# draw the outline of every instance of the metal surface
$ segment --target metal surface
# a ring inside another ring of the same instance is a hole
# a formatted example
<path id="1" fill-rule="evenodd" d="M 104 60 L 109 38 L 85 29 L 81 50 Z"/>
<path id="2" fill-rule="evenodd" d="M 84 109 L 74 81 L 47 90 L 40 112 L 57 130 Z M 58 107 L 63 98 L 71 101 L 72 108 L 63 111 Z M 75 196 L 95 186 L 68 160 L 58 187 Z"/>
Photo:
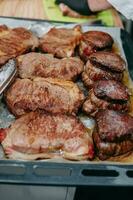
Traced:
<path id="1" fill-rule="evenodd" d="M 0 183 L 16 184 L 39 185 L 63 186 L 119 186 L 133 186 L 133 166 L 131 165 L 116 165 L 98 164 L 94 164 L 62 163 L 40 162 L 36 161 L 36 162 L 11 161 L 8 160 L 4 160 L 0 162 Z"/>
<path id="2" fill-rule="evenodd" d="M 6 64 L 1 67 L 0 72 L 0 96 L 3 92 L 13 80 L 17 73 L 16 65 L 16 61 L 12 59 L 10 60 L 6 63 Z"/>

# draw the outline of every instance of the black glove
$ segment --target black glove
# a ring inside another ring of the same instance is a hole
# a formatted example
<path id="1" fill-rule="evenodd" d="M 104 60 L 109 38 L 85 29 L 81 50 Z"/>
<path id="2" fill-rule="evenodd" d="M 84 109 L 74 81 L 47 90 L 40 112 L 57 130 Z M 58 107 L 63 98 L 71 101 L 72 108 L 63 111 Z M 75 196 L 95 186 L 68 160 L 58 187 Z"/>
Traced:
<path id="1" fill-rule="evenodd" d="M 91 15 L 92 13 L 88 5 L 88 4 L 87 0 L 56 0 L 55 3 L 58 4 L 63 3 L 69 7 L 73 10 L 83 15 Z"/>

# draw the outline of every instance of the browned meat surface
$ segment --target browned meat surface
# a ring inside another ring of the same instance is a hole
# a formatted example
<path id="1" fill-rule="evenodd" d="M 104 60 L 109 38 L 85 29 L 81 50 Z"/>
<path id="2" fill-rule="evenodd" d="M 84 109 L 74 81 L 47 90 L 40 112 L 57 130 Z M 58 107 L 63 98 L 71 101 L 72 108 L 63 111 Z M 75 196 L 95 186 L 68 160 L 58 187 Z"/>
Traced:
<path id="1" fill-rule="evenodd" d="M 12 29 L 8 28 L 7 26 L 3 25 L 4 26 L 0 26 L 0 65 L 2 65 L 6 63 L 9 59 L 14 58 L 30 50 L 34 50 L 39 45 L 37 37 L 33 35 L 30 31 L 24 28 L 20 27 Z"/>
<path id="2" fill-rule="evenodd" d="M 82 74 L 82 79 L 84 83 L 85 86 L 89 88 L 92 88 L 95 82 L 95 81 L 102 80 L 114 80 L 121 81 L 123 76 L 123 71 L 125 70 L 126 66 L 126 64 L 124 60 L 118 55 L 113 53 L 107 52 L 97 52 L 95 53 L 94 53 L 89 56 L 89 60 L 87 62 L 85 66 L 84 71 Z"/>
<path id="3" fill-rule="evenodd" d="M 93 89 L 95 96 L 97 96 L 99 98 L 104 99 L 108 101 L 114 100 L 115 101 L 128 101 L 129 99 L 129 95 L 127 87 L 121 83 L 113 80 L 108 80 L 110 81 L 104 80 L 100 80 L 102 81 L 97 81 L 94 86 Z"/>
<path id="4" fill-rule="evenodd" d="M 89 94 L 86 100 L 83 105 L 83 111 L 89 115 L 93 116 L 97 113 L 99 109 L 108 109 L 115 110 L 128 111 L 129 109 L 129 94 L 127 88 L 121 83 L 115 81 L 109 80 L 100 80 L 102 81 L 97 81 L 94 86 L 94 88 L 89 91 Z"/>
<path id="5" fill-rule="evenodd" d="M 62 28 L 53 28 L 40 39 L 40 49 L 44 52 L 53 54 L 55 56 L 60 58 L 69 57 L 73 56 L 74 54 L 75 47 L 79 44 L 82 35 L 80 26 L 76 26 L 72 29 Z"/>
<path id="6" fill-rule="evenodd" d="M 67 80 L 76 80 L 76 79 L 78 76 L 83 70 L 83 63 L 79 58 L 75 57 L 66 58 L 60 59 L 54 58 L 52 54 L 44 54 L 32 52 L 27 54 L 19 56 L 17 59 L 18 61 L 18 65 L 19 77 L 24 78 L 44 77 L 45 78 L 51 77 L 52 78 L 57 78 Z"/>
<path id="7" fill-rule="evenodd" d="M 95 52 L 103 50 L 107 50 L 107 51 L 111 49 L 114 41 L 113 42 L 113 38 L 107 33 L 99 31 L 89 31 L 84 33 L 83 32 L 83 36 L 82 39 L 80 43 L 79 50 L 80 56 L 86 61 L 87 61 L 90 55 L 91 54 Z"/>
<path id="8" fill-rule="evenodd" d="M 54 113 L 58 113 L 73 114 L 77 112 L 82 103 L 84 99 L 84 96 L 76 84 L 70 81 L 65 81 L 60 79 L 44 78 L 36 78 L 32 80 L 28 79 L 17 79 L 14 84 L 10 87 L 5 95 L 6 99 L 6 102 L 9 108 L 14 115 L 19 116 L 25 114 L 26 112 L 38 110 L 39 109 L 44 110 L 48 112 Z"/>
<path id="9" fill-rule="evenodd" d="M 131 152 L 133 149 L 133 140 L 126 139 L 126 140 L 115 143 L 116 142 L 110 142 L 112 143 L 102 141 L 100 138 L 98 133 L 96 132 L 94 132 L 93 135 L 93 139 L 96 149 L 97 156 L 98 156 L 100 160 L 104 160 L 109 158 L 110 157 L 118 156 L 124 154 L 128 152 Z M 114 121 L 113 122 L 114 124 Z"/>
<path id="10" fill-rule="evenodd" d="M 104 69 L 108 69 L 112 71 L 119 72 L 123 72 L 125 70 L 126 64 L 124 60 L 117 54 L 109 52 L 95 52 L 97 53 L 93 53 L 92 56 L 91 54 L 89 58 L 90 62 L 94 64 L 94 66 L 96 66 L 100 67 Z"/>
<path id="11" fill-rule="evenodd" d="M 114 111 L 108 110 L 104 111 L 102 111 L 97 113 L 96 118 L 98 128 L 98 132 L 101 139 L 110 142 L 117 142 L 120 140 L 127 139 L 131 138 L 129 139 L 133 140 L 133 117 L 127 114 Z"/>
<path id="12" fill-rule="evenodd" d="M 108 70 L 104 70 L 100 68 L 95 66 L 88 60 L 85 66 L 84 71 L 82 74 L 82 79 L 84 83 L 85 86 L 89 88 L 92 88 L 95 82 L 95 81 L 102 80 L 114 80 L 121 81 L 123 76 L 123 74 L 121 73 L 113 72 Z"/>
<path id="13" fill-rule="evenodd" d="M 68 159 L 72 160 L 76 160 L 93 159 L 94 155 L 94 151 L 93 142 L 91 137 L 84 126 L 77 117 L 64 115 L 53 115 L 46 113 L 42 113 L 32 112 L 25 115 L 16 120 L 9 128 L 0 131 L 0 140 L 2 141 L 2 145 L 5 151 L 6 156 L 13 159 L 23 159 L 30 160 L 46 158 L 62 157 Z"/>

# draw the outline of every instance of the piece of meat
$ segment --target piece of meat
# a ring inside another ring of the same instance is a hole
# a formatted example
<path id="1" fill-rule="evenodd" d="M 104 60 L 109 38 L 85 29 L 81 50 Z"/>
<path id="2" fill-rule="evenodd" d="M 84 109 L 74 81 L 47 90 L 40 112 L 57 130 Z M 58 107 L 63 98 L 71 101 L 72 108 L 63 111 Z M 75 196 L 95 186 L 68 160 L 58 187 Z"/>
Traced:
<path id="1" fill-rule="evenodd" d="M 31 112 L 17 119 L 9 128 L 0 130 L 0 135 L 6 135 L 2 142 L 2 145 L 4 149 L 6 156 L 13 159 L 23 159 L 30 160 L 46 158 L 61 157 L 72 160 L 76 160 L 93 159 L 94 157 L 94 150 L 92 138 L 88 133 L 87 130 L 77 117 L 64 115 L 52 115 L 47 113 L 43 113 Z"/>
<path id="2" fill-rule="evenodd" d="M 9 59 L 14 58 L 30 50 L 34 50 L 39 44 L 38 38 L 31 33 L 30 31 L 25 28 L 20 27 L 12 29 L 11 29 L 4 25 L 0 26 L 0 65 L 2 65 L 6 63 Z"/>
<path id="3" fill-rule="evenodd" d="M 82 79 L 84 83 L 84 85 L 88 88 L 92 88 L 95 83 L 95 81 L 102 80 L 114 80 L 121 81 L 123 76 L 123 74 L 122 73 L 114 72 L 108 70 L 104 70 L 94 65 L 88 60 L 85 66 L 84 71 L 82 74 Z"/>
<path id="4" fill-rule="evenodd" d="M 52 54 L 44 54 L 32 52 L 27 54 L 19 56 L 17 59 L 18 61 L 18 69 L 19 77 L 24 78 L 29 78 L 42 77 L 46 78 L 50 77 L 53 78 L 57 78 L 67 80 L 76 80 L 76 79 L 80 74 L 83 70 L 83 63 L 79 58 L 75 57 L 66 58 L 60 59 L 54 58 Z"/>
<path id="5" fill-rule="evenodd" d="M 133 140 L 126 139 L 126 140 L 115 143 L 116 142 L 110 142 L 112 143 L 102 141 L 99 136 L 98 132 L 93 132 L 92 136 L 93 138 L 94 144 L 96 149 L 96 153 L 100 160 L 105 160 L 111 157 L 122 155 L 128 152 L 129 152 L 133 151 Z M 114 124 L 114 120 L 112 123 Z M 112 126 L 112 124 L 109 125 Z M 116 123 L 117 125 L 117 122 Z"/>
<path id="6" fill-rule="evenodd" d="M 99 112 L 98 112 L 96 116 L 96 119 L 98 130 L 99 135 L 102 140 L 109 142 L 114 142 L 123 141 L 124 139 L 128 139 L 133 140 L 133 117 L 128 114 L 123 113 L 116 111 L 118 112 L 111 110 L 104 110 Z"/>
<path id="7" fill-rule="evenodd" d="M 96 52 L 89 56 L 89 59 L 91 63 L 95 66 L 105 70 L 111 70 L 113 72 L 119 72 L 119 73 L 124 71 L 126 67 L 126 63 L 123 59 L 122 57 L 121 57 L 117 54 L 110 52 Z"/>
<path id="8" fill-rule="evenodd" d="M 103 95 L 100 95 L 101 90 L 102 91 L 100 87 L 99 88 L 98 87 L 98 82 L 102 82 L 103 81 L 99 81 L 95 83 L 94 88 L 89 91 L 89 95 L 88 96 L 83 104 L 82 110 L 87 114 L 94 117 L 99 110 L 99 109 L 103 109 L 116 110 L 126 112 L 129 110 L 130 106 L 129 101 L 129 97 L 127 89 L 124 85 L 122 85 L 119 90 L 119 82 L 115 82 L 117 83 L 115 84 L 113 90 L 111 90 L 112 88 L 110 84 L 108 83 L 111 81 L 106 81 L 105 88 L 104 87 L 104 83 L 103 85 L 100 83 L 103 87 L 102 89 L 106 91 L 107 91 L 107 93 L 103 93 Z M 98 88 L 98 89 L 100 90 L 98 91 L 94 91 Z M 99 98 L 97 95 L 96 97 L 97 93 L 98 92 Z M 124 89 L 125 87 L 126 91 Z M 103 82 L 105 82 L 104 80 Z M 117 84 L 118 83 L 118 86 Z"/>
<path id="9" fill-rule="evenodd" d="M 129 99 L 129 95 L 128 88 L 126 86 L 119 82 L 114 80 L 99 80 L 101 81 L 97 81 L 94 85 L 93 89 L 94 93 L 95 96 L 101 99 L 107 100 L 108 101 L 123 102 L 127 102 Z"/>
<path id="10" fill-rule="evenodd" d="M 50 31 L 43 36 L 40 40 L 40 48 L 43 52 L 48 53 L 50 53 L 57 57 L 62 58 L 66 57 L 70 57 L 74 55 L 74 52 L 75 48 L 79 43 L 81 39 L 82 35 L 81 31 L 81 27 L 79 26 L 75 26 L 75 27 L 71 29 L 63 28 L 54 28 L 50 29 Z"/>
<path id="11" fill-rule="evenodd" d="M 83 34 L 82 39 L 79 46 L 79 53 L 81 57 L 82 58 L 86 61 L 88 60 L 90 55 L 95 52 L 103 50 L 109 51 L 112 47 L 113 43 L 114 42 L 112 37 L 107 33 L 99 31 L 88 31 L 84 33 Z"/>
<path id="12" fill-rule="evenodd" d="M 8 89 L 5 95 L 6 102 L 8 107 L 15 116 L 19 116 L 25 114 L 26 112 L 38 110 L 39 109 L 44 110 L 48 112 L 55 113 L 72 114 L 77 113 L 78 110 L 83 102 L 84 98 L 84 95 L 76 84 L 70 81 L 65 81 L 60 79 L 44 78 L 36 78 L 32 80 L 28 79 L 17 79 L 13 85 Z"/>

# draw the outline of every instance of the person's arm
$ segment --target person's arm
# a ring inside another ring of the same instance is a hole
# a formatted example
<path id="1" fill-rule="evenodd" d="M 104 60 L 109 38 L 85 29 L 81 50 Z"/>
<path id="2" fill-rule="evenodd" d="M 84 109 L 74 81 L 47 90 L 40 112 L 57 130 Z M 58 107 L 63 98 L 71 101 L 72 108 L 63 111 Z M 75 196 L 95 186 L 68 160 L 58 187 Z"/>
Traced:
<path id="1" fill-rule="evenodd" d="M 107 9 L 111 7 L 111 4 L 106 0 L 88 0 L 88 4 L 91 11 L 94 12 L 101 11 Z"/>

